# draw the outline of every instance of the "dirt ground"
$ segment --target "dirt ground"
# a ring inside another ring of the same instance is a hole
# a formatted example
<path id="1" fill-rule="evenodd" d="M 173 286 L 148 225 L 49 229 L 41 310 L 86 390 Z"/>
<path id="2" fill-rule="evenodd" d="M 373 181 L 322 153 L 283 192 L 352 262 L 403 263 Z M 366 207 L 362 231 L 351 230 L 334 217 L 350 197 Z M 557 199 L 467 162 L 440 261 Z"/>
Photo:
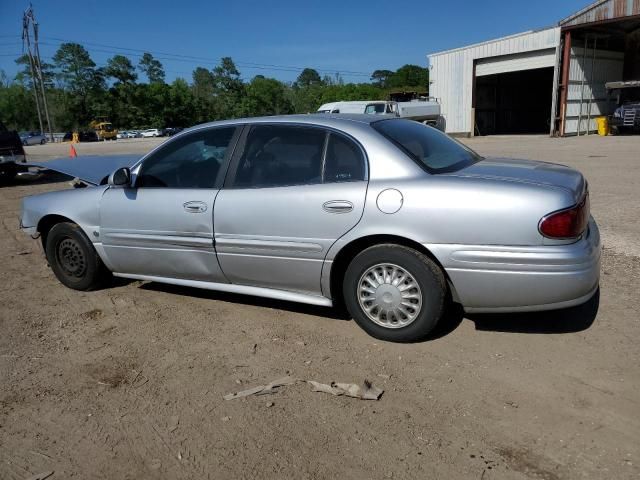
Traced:
<path id="1" fill-rule="evenodd" d="M 640 137 L 551 139 L 544 137 L 494 137 L 464 140 L 482 154 L 547 160 L 568 164 L 584 172 L 590 183 L 592 211 L 600 225 L 605 247 L 600 298 L 574 309 L 525 315 L 478 315 L 467 318 L 453 310 L 431 340 L 406 346 L 373 340 L 342 314 L 329 309 L 142 282 L 117 281 L 110 289 L 81 294 L 61 286 L 47 266 L 38 243 L 17 230 L 19 203 L 22 196 L 69 187 L 65 178 L 43 179 L 0 188 L 0 242 L 3 248 L 0 307 L 0 479 L 22 479 L 53 470 L 52 479 L 333 478 L 511 479 L 640 478 L 640 314 Z M 269 382 L 288 373 L 304 380 L 355 382 L 369 380 L 386 391 L 379 401 L 366 401 L 312 392 L 308 384 L 290 385 L 271 395 L 224 401 L 225 394 Z M 80 154 L 144 152 L 159 142 L 145 139 L 77 146 Z M 42 159 L 67 153 L 68 145 L 29 146 L 29 158 Z"/>

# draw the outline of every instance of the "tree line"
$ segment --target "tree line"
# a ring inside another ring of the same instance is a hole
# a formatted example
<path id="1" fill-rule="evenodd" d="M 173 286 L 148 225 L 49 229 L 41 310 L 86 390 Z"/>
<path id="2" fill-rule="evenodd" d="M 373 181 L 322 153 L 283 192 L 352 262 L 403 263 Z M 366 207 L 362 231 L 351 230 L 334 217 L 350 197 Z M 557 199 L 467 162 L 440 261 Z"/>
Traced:
<path id="1" fill-rule="evenodd" d="M 161 62 L 150 53 L 144 53 L 136 65 L 125 55 L 113 55 L 102 68 L 96 65 L 86 48 L 77 43 L 62 43 L 52 58 L 52 63 L 43 63 L 42 68 L 53 129 L 58 132 L 85 129 L 91 121 L 99 117 L 107 117 L 119 129 L 142 128 L 185 127 L 213 120 L 254 116 L 314 112 L 323 103 L 342 100 L 368 100 L 385 99 L 391 90 L 427 91 L 428 69 L 415 65 L 406 65 L 395 71 L 377 70 L 373 72 L 370 82 L 346 83 L 338 73 L 334 76 L 321 76 L 315 69 L 305 68 L 294 82 L 285 82 L 259 75 L 245 82 L 231 57 L 225 57 L 212 69 L 198 67 L 193 70 L 191 82 L 179 77 L 171 83 L 165 83 L 165 71 Z M 0 69 L 0 119 L 10 128 L 20 130 L 35 130 L 39 128 L 32 90 L 32 81 L 28 57 L 24 55 L 15 60 L 20 69 L 12 80 Z"/>

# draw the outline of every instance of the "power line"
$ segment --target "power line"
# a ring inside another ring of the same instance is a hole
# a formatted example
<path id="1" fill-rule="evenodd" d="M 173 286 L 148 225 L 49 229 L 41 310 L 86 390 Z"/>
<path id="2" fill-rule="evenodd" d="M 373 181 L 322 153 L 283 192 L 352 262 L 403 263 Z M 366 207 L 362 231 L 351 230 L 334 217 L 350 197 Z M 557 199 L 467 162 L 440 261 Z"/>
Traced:
<path id="1" fill-rule="evenodd" d="M 52 40 L 62 42 L 71 42 L 86 45 L 130 52 L 136 52 L 149 53 L 165 57 L 161 59 L 172 61 L 183 61 L 188 59 L 216 65 L 218 63 L 212 62 L 209 58 L 204 57 L 140 49 L 122 47 L 92 42 L 79 42 L 72 40 L 55 37 L 43 37 Z M 242 60 L 234 61 L 236 65 L 248 68 L 255 68 L 265 70 L 269 70 L 298 72 L 310 67 L 304 67 L 287 65 L 269 64 L 245 61 Z M 319 67 L 314 69 L 320 72 L 327 73 L 333 73 L 338 72 L 341 74 L 351 76 L 371 76 L 367 72 L 343 70 L 342 69 L 327 67 Z M 103 51 L 106 53 L 119 53 L 121 52 Z M 131 56 L 141 56 L 132 53 Z M 95 52 L 100 50 L 93 49 Z"/>

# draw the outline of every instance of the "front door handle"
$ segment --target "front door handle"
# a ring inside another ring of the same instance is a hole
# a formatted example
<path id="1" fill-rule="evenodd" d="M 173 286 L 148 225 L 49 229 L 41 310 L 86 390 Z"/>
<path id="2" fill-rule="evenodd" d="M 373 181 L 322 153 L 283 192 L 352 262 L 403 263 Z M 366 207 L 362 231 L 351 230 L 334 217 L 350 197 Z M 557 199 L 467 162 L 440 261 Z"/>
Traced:
<path id="1" fill-rule="evenodd" d="M 323 204 L 323 208 L 326 212 L 333 213 L 347 213 L 352 211 L 354 207 L 352 203 L 348 201 L 342 200 L 334 200 L 332 201 L 328 201 Z"/>
<path id="2" fill-rule="evenodd" d="M 197 201 L 190 201 L 183 204 L 183 207 L 186 212 L 193 213 L 201 213 L 206 212 L 207 208 L 207 204 L 205 202 Z"/>

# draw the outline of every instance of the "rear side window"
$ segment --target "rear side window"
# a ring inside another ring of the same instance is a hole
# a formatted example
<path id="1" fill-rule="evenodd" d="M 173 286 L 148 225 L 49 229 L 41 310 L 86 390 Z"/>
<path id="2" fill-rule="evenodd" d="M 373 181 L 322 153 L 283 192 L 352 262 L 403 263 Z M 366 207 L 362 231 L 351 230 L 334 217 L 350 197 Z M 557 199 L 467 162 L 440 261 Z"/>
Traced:
<path id="1" fill-rule="evenodd" d="M 373 123 L 372 127 L 396 145 L 428 171 L 432 173 L 441 173 L 455 171 L 465 167 L 482 159 L 482 157 L 469 148 L 458 142 L 436 129 L 411 120 L 399 119 L 383 120 Z"/>
<path id="2" fill-rule="evenodd" d="M 338 134 L 331 133 L 328 141 L 325 161 L 324 178 L 324 183 L 330 183 L 356 181 L 360 181 L 365 179 L 365 163 L 361 149 L 352 141 Z"/>
<path id="3" fill-rule="evenodd" d="M 326 133 L 323 129 L 303 127 L 265 125 L 252 127 L 248 135 L 245 148 L 239 163 L 233 186 L 237 188 L 275 187 L 280 186 L 317 184 L 322 182 L 322 164 Z"/>
<path id="4" fill-rule="evenodd" d="M 188 188 L 216 188 L 218 176 L 222 174 L 226 153 L 235 132 L 235 126 L 198 131 L 184 136 L 171 141 L 165 146 L 157 151 L 144 161 L 137 179 L 136 186 L 141 187 Z"/>

